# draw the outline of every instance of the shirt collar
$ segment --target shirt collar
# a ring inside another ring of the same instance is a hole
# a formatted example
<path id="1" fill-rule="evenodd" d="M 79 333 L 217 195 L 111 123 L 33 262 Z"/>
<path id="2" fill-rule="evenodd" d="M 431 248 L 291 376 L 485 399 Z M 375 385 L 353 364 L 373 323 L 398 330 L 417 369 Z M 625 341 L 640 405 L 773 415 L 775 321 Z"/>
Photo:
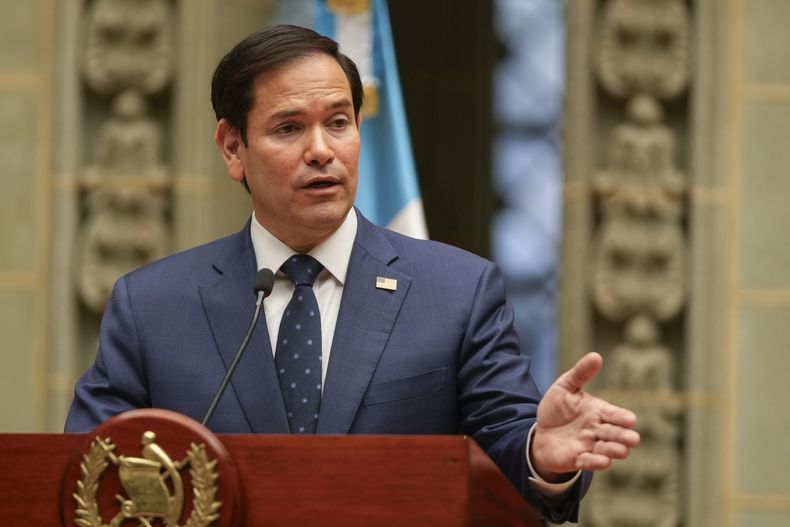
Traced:
<path id="1" fill-rule="evenodd" d="M 331 236 L 308 253 L 321 263 L 328 272 L 338 280 L 341 284 L 345 283 L 346 275 L 351 253 L 356 235 L 358 222 L 354 207 L 352 208 L 341 225 Z M 256 259 L 258 269 L 267 268 L 271 269 L 276 273 L 287 258 L 294 254 L 293 250 L 277 238 L 258 222 L 253 213 L 251 224 L 251 238 Z"/>

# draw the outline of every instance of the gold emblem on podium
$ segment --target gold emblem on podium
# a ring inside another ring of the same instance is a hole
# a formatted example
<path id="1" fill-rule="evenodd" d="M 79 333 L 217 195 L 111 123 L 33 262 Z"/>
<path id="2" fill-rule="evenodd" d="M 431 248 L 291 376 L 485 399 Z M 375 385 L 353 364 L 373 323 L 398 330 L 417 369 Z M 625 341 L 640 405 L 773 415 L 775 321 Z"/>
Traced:
<path id="1" fill-rule="evenodd" d="M 189 465 L 192 490 L 192 512 L 183 527 L 209 527 L 218 517 L 222 502 L 216 501 L 218 473 L 215 460 L 208 460 L 205 445 L 192 443 L 183 460 L 174 462 L 156 442 L 156 435 L 149 430 L 142 434 L 142 457 L 131 457 L 115 454 L 116 447 L 109 438 L 96 438 L 91 444 L 89 452 L 84 455 L 80 468 L 82 476 L 77 484 L 77 492 L 73 494 L 76 504 L 74 523 L 82 527 L 117 527 L 127 520 L 136 520 L 140 526 L 151 527 L 153 521 L 160 520 L 168 527 L 178 527 L 177 523 L 182 514 L 184 505 L 184 487 L 180 471 Z M 97 496 L 100 477 L 111 464 L 117 468 L 119 481 L 127 496 L 115 495 L 121 509 L 108 524 L 104 524 L 99 512 Z"/>

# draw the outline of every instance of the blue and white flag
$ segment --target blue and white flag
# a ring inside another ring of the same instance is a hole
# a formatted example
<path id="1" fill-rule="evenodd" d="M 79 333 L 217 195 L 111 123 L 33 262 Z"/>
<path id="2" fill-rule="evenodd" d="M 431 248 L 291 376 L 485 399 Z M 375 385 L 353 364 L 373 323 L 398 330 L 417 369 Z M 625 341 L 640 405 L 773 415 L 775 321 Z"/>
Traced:
<path id="1" fill-rule="evenodd" d="M 339 43 L 342 52 L 353 59 L 359 69 L 365 91 L 365 101 L 362 108 L 361 149 L 359 168 L 359 182 L 355 204 L 365 216 L 375 223 L 412 237 L 427 238 L 427 232 L 398 74 L 386 0 L 316 0 L 315 27 L 318 32 L 334 39 Z"/>

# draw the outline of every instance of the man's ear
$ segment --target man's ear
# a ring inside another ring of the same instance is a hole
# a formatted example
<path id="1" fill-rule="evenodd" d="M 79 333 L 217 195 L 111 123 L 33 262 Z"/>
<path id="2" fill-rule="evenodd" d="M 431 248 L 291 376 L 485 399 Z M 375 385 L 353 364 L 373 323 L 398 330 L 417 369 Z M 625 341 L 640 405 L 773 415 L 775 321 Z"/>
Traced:
<path id="1" fill-rule="evenodd" d="M 214 136 L 215 141 L 220 151 L 230 177 L 239 182 L 243 181 L 245 176 L 244 168 L 241 157 L 243 145 L 239 131 L 234 127 L 225 119 L 221 119 L 218 123 Z"/>
<path id="2" fill-rule="evenodd" d="M 362 117 L 362 113 L 361 111 L 356 114 L 356 123 L 358 130 L 361 130 L 360 125 L 361 127 Z"/>

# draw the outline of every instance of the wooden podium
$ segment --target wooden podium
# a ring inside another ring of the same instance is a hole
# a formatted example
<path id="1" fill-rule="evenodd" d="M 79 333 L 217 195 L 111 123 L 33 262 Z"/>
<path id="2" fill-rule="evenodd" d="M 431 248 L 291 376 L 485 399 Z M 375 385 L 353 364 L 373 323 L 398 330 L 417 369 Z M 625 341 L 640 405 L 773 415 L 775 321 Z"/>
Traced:
<path id="1" fill-rule="evenodd" d="M 178 525 L 203 525 L 259 527 L 315 525 L 323 527 L 380 526 L 531 526 L 544 525 L 487 456 L 471 439 L 458 436 L 328 436 L 214 435 L 189 418 L 160 410 L 138 410 L 113 418 L 90 434 L 0 434 L 0 517 L 17 526 L 102 525 L 134 526 L 147 524 L 133 515 L 156 509 L 156 495 L 139 493 L 139 482 L 153 477 L 172 504 L 176 484 L 172 480 L 183 478 L 184 509 L 177 513 Z M 220 503 L 215 519 L 195 514 L 200 489 L 209 489 Z M 160 459 L 181 459 L 186 450 L 191 466 L 172 463 L 170 481 Z M 204 445 L 210 463 L 199 464 L 196 445 Z M 151 525 L 166 525 L 163 517 L 148 516 Z M 119 510 L 131 511 L 126 518 Z M 81 495 L 82 506 L 73 494 Z M 74 512 L 81 507 L 81 517 Z"/>

